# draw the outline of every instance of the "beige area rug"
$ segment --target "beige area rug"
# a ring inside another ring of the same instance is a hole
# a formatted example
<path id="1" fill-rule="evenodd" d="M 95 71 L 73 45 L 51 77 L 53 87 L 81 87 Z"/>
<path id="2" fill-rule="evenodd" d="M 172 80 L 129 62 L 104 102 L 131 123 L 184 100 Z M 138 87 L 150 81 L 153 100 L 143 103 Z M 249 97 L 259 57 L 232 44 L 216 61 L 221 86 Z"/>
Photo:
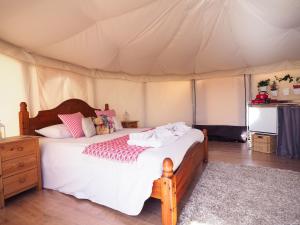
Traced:
<path id="1" fill-rule="evenodd" d="M 291 171 L 262 167 L 257 167 L 243 166 L 220 163 L 209 163 L 196 186 L 190 198 L 184 207 L 180 215 L 179 222 L 180 225 L 300 225 L 300 173 Z"/>

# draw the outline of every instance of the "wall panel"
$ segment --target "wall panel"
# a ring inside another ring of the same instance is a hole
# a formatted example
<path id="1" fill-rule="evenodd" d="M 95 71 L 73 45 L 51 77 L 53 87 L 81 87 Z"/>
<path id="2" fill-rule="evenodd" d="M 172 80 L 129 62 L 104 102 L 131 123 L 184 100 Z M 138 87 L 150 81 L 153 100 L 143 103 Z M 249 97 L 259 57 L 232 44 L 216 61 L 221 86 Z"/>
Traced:
<path id="1" fill-rule="evenodd" d="M 188 124 L 192 124 L 192 100 L 191 81 L 174 81 L 172 82 L 151 82 L 146 84 L 145 99 L 145 107 L 146 121 L 145 125 L 149 127 L 159 126 L 160 125 L 171 122 L 183 121 Z"/>
<path id="2" fill-rule="evenodd" d="M 0 105 L 1 103 L 0 110 L 0 121 L 6 126 L 6 130 L 7 136 L 13 136 L 19 134 L 18 114 L 19 108 L 19 103 L 25 100 L 25 90 L 23 84 L 23 65 L 18 61 L 6 56 L 0 54 Z"/>
<path id="3" fill-rule="evenodd" d="M 196 83 L 196 118 L 197 124 L 204 125 L 226 125 L 245 126 L 245 113 L 244 80 L 245 79 L 241 76 L 237 77 L 218 78 L 203 80 L 198 80 Z"/>
<path id="4" fill-rule="evenodd" d="M 105 103 L 109 103 L 110 107 L 116 110 L 118 118 L 123 119 L 125 111 L 128 112 L 131 120 L 138 120 L 140 126 L 144 126 L 144 83 L 140 82 L 135 82 L 123 80 L 105 79 L 97 79 L 95 83 L 95 106 L 103 108 Z"/>

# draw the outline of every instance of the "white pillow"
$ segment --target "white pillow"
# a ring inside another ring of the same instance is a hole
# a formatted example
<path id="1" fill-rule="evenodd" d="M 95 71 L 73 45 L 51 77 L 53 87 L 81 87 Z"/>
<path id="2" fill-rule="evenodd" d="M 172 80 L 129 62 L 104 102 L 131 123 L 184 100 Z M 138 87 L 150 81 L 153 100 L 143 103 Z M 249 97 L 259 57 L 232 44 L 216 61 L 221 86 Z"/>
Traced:
<path id="1" fill-rule="evenodd" d="M 82 128 L 85 136 L 87 137 L 91 137 L 95 135 L 96 135 L 96 129 L 94 124 L 91 118 L 89 117 L 85 118 L 82 118 Z"/>
<path id="2" fill-rule="evenodd" d="M 35 132 L 49 138 L 57 138 L 59 139 L 64 138 L 68 138 L 72 137 L 72 135 L 69 131 L 67 127 L 63 124 L 59 124 L 50 126 L 37 130 L 35 130 Z"/>
<path id="3" fill-rule="evenodd" d="M 116 130 L 122 130 L 123 128 L 121 122 L 117 119 L 118 118 L 114 116 L 112 117 L 115 127 Z"/>

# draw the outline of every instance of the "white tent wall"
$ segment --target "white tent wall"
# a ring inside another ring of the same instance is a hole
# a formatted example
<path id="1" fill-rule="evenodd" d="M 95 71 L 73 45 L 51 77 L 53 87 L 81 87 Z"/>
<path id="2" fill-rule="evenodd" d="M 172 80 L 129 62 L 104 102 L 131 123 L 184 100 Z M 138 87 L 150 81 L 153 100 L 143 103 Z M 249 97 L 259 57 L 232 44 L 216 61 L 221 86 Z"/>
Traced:
<path id="1" fill-rule="evenodd" d="M 95 88 L 95 105 L 98 107 L 103 108 L 105 103 L 109 103 L 111 109 L 116 109 L 117 117 L 122 120 L 124 117 L 125 110 L 129 113 L 129 120 L 139 120 L 139 126 L 144 126 L 145 114 L 144 97 L 145 87 L 145 83 L 141 82 L 136 82 L 123 80 L 107 79 L 96 79 Z"/>
<path id="2" fill-rule="evenodd" d="M 128 80 L 122 75 L 116 79 L 88 76 L 61 68 L 52 68 L 18 60 L 4 55 L 0 55 L 0 74 L 1 78 L 0 87 L 0 91 L 1 105 L 6 107 L 1 107 L 0 115 L 0 119 L 7 127 L 7 133 L 9 136 L 18 134 L 18 118 L 19 102 L 24 101 L 29 102 L 29 109 L 32 116 L 36 115 L 37 111 L 41 109 L 48 109 L 56 106 L 64 100 L 71 98 L 78 98 L 82 99 L 95 107 L 103 108 L 105 103 L 109 103 L 111 107 L 115 109 L 119 118 L 122 119 L 125 111 L 129 112 L 131 120 L 140 120 L 140 126 L 153 127 L 167 122 L 182 121 L 192 124 L 192 96 L 191 81 L 173 81 L 145 82 Z M 211 124 L 224 125 L 238 125 L 243 126 L 245 122 L 244 94 L 242 76 L 228 77 L 222 77 L 229 75 L 220 73 L 217 78 L 206 79 L 197 81 L 197 124 L 207 125 Z M 287 73 L 298 77 L 300 70 L 295 69 L 272 73 L 260 74 L 252 76 L 252 97 L 257 93 L 256 85 L 258 80 L 266 78 L 270 78 L 276 75 L 281 76 Z M 279 99 L 287 99 L 298 100 L 298 96 L 292 94 L 286 97 L 280 95 Z M 109 75 L 113 77 L 114 73 Z"/>
<path id="3" fill-rule="evenodd" d="M 137 75 L 129 74 L 122 72 L 107 72 L 100 70 L 87 68 L 82 66 L 51 58 L 46 57 L 36 54 L 7 42 L 0 39 L 0 53 L 4 54 L 25 63 L 31 64 L 37 66 L 56 69 L 60 70 L 67 71 L 85 76 L 96 78 L 107 79 L 119 79 L 140 82 L 167 81 L 171 81 L 178 80 L 178 81 L 195 79 L 204 79 L 222 77 L 234 76 L 238 76 L 242 74 L 263 74 L 283 71 L 286 70 L 291 70 L 300 69 L 300 60 L 287 60 L 279 61 L 259 66 L 250 66 L 239 68 L 225 70 L 221 70 L 211 71 L 200 73 L 193 73 L 183 74 L 173 73 L 169 73 L 158 75 L 154 75 L 142 73 Z M 214 53 L 214 57 L 217 53 Z M 136 61 L 137 65 L 139 63 Z"/>
<path id="4" fill-rule="evenodd" d="M 244 76 L 237 76 L 235 77 L 215 78 L 211 79 L 201 80 L 196 81 L 196 123 L 202 125 L 224 125 L 241 126 L 245 126 L 245 105 Z"/>
<path id="5" fill-rule="evenodd" d="M 8 136 L 18 135 L 19 131 L 18 118 L 19 104 L 22 100 L 28 103 L 28 109 L 30 112 L 30 116 L 35 116 L 40 109 L 49 109 L 55 107 L 63 101 L 72 98 L 78 98 L 83 100 L 94 107 L 103 108 L 105 103 L 109 103 L 111 108 L 117 110 L 117 115 L 121 120 L 125 111 L 131 115 L 131 119 L 139 120 L 140 126 L 144 126 L 144 90 L 145 86 L 143 82 L 139 82 L 111 79 L 103 79 L 86 76 L 72 72 L 59 69 L 37 66 L 0 54 L 0 100 L 1 104 L 0 117 L 1 122 L 5 124 Z"/>
<path id="6" fill-rule="evenodd" d="M 59 70 L 55 69 L 40 67 L 36 67 L 37 75 L 37 82 L 36 84 L 38 89 L 39 95 L 38 99 L 40 107 L 34 110 L 35 114 L 39 109 L 49 109 L 55 107 L 65 100 L 71 98 L 78 98 L 83 100 L 92 105 L 94 105 L 95 89 L 94 90 L 95 79 L 93 78 L 83 76 L 66 71 Z M 30 99 L 34 98 L 32 95 Z"/>
<path id="7" fill-rule="evenodd" d="M 170 81 L 168 82 L 152 82 L 146 83 L 145 100 L 145 116 L 146 114 L 145 124 L 147 127 L 151 127 L 161 125 L 165 123 L 180 121 L 183 121 L 191 125 L 192 123 L 192 98 L 191 81 Z"/>
<path id="8" fill-rule="evenodd" d="M 6 135 L 11 136 L 15 135 L 19 133 L 18 118 L 19 103 L 25 100 L 25 90 L 23 84 L 23 65 L 18 61 L 4 55 L 0 55 L 0 114 L 0 120 L 6 127 Z"/>

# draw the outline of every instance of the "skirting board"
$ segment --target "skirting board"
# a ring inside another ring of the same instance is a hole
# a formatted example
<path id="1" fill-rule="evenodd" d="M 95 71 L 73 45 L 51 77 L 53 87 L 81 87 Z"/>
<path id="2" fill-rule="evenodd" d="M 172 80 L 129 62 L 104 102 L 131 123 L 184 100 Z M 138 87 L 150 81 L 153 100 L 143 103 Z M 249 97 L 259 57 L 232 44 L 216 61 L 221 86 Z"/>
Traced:
<path id="1" fill-rule="evenodd" d="M 247 128 L 246 126 L 240 126 L 220 125 L 195 125 L 194 123 L 193 127 L 197 129 L 202 129 L 200 130 L 207 129 L 208 131 L 208 139 L 211 140 L 221 141 L 246 142 L 246 138 Z"/>

